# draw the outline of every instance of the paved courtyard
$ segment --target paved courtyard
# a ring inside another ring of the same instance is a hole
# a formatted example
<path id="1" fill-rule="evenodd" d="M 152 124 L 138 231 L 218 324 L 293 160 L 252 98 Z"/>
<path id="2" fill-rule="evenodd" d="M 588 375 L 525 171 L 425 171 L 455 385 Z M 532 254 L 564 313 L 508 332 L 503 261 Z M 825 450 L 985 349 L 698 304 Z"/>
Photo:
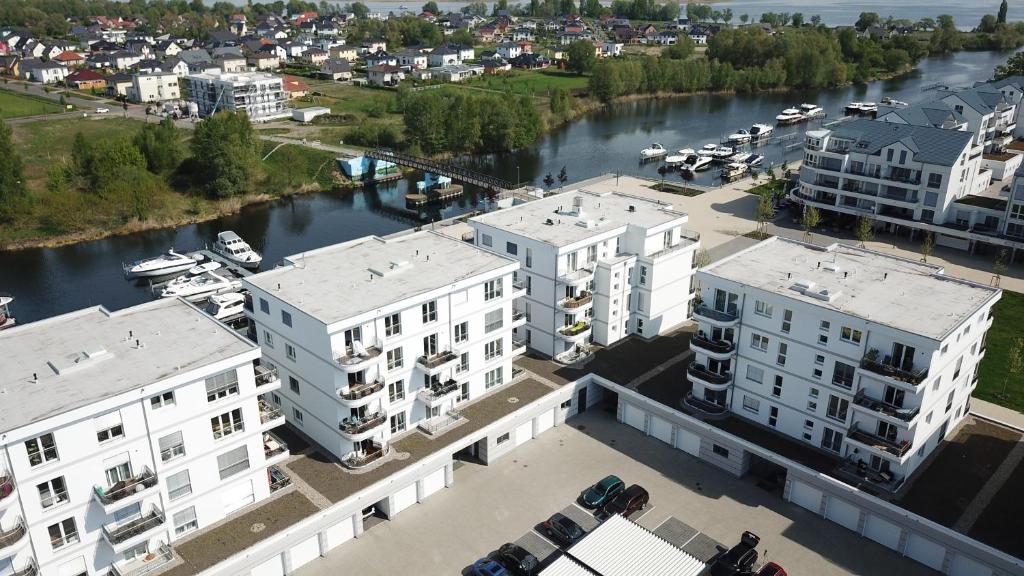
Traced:
<path id="1" fill-rule="evenodd" d="M 554 548 L 534 531 L 537 524 L 553 512 L 566 510 L 575 515 L 586 514 L 572 503 L 585 486 L 612 472 L 627 482 L 641 484 L 652 494 L 649 508 L 638 518 L 641 525 L 677 540 L 706 555 L 712 543 L 735 544 L 743 530 L 750 530 L 762 537 L 760 553 L 787 568 L 791 574 L 837 575 L 842 574 L 898 574 L 910 576 L 935 573 L 929 569 L 779 498 L 745 479 L 738 479 L 619 423 L 607 412 L 593 410 L 541 435 L 490 466 L 465 464 L 456 469 L 454 486 L 399 514 L 394 521 L 379 523 L 360 536 L 296 572 L 302 576 L 333 576 L 339 573 L 376 574 L 402 574 L 414 567 L 417 574 L 459 574 L 475 560 L 511 540 L 544 552 Z"/>

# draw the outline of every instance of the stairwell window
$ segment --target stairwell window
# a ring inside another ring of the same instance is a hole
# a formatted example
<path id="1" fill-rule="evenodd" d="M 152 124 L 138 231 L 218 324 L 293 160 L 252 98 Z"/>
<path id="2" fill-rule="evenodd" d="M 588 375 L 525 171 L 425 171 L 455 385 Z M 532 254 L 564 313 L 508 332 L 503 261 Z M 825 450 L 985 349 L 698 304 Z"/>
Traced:
<path id="1" fill-rule="evenodd" d="M 774 379 L 774 384 L 772 388 L 772 396 L 779 397 L 781 396 L 782 387 L 783 383 L 783 376 L 777 374 Z"/>
<path id="2" fill-rule="evenodd" d="M 791 331 L 791 327 L 793 314 L 792 310 L 784 309 L 783 320 L 781 330 L 784 333 L 788 333 Z"/>
<path id="3" fill-rule="evenodd" d="M 854 329 L 844 326 L 841 329 L 841 340 L 849 343 L 856 344 L 860 344 L 862 337 L 862 331 Z"/>
<path id="4" fill-rule="evenodd" d="M 753 333 L 751 337 L 751 345 L 754 349 L 765 352 L 768 348 L 769 341 L 768 337 L 759 334 Z"/>
<path id="5" fill-rule="evenodd" d="M 785 366 L 787 358 L 788 348 L 788 344 L 781 342 L 778 345 L 777 364 L 780 366 Z"/>

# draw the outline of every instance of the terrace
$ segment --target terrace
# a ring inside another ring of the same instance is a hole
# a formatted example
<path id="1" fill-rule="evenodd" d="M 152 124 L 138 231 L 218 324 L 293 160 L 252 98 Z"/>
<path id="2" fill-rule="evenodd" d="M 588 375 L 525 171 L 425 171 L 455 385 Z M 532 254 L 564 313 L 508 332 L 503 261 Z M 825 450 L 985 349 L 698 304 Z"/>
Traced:
<path id="1" fill-rule="evenodd" d="M 165 523 L 165 517 L 162 511 L 153 506 L 148 513 L 126 523 L 113 523 L 104 525 L 102 530 L 104 539 L 108 542 L 115 551 L 120 552 L 139 542 L 145 536 L 160 528 Z"/>
<path id="2" fill-rule="evenodd" d="M 891 439 L 860 429 L 856 423 L 849 432 L 848 439 L 852 441 L 876 450 L 901 458 L 909 452 L 913 446 L 912 441 Z"/>
<path id="3" fill-rule="evenodd" d="M 903 383 L 914 385 L 919 385 L 928 377 L 928 369 L 916 369 L 912 366 L 909 368 L 898 366 L 892 363 L 891 357 L 887 356 L 883 361 L 878 361 L 878 349 L 873 349 L 868 351 L 861 360 L 860 367 L 873 373 L 884 376 L 892 380 Z"/>
<path id="4" fill-rule="evenodd" d="M 861 389 L 856 394 L 854 398 L 854 403 L 859 406 L 863 407 L 875 412 L 906 422 L 911 422 L 919 413 L 919 407 L 911 408 L 905 408 L 888 403 L 870 396 L 865 389 Z"/>
<path id="5" fill-rule="evenodd" d="M 141 472 L 129 478 L 121 480 L 110 486 L 106 487 L 96 486 L 93 493 L 94 497 L 104 508 L 105 513 L 110 513 L 119 507 L 139 500 L 146 495 L 158 485 L 158 476 L 146 465 Z"/>

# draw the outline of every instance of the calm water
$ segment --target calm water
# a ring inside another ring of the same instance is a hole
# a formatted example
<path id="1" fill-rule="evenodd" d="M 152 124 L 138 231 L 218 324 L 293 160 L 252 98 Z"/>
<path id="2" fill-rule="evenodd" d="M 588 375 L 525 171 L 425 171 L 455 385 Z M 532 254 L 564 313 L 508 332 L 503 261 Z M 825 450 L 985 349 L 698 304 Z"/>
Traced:
<path id="1" fill-rule="evenodd" d="M 371 189 L 352 192 L 326 192 L 247 207 L 238 214 L 210 222 L 83 243 L 60 248 L 0 253 L 0 291 L 12 293 L 16 298 L 14 311 L 21 321 L 32 321 L 99 303 L 114 310 L 146 301 L 152 298 L 148 286 L 123 280 L 121 263 L 157 254 L 171 246 L 181 250 L 195 249 L 212 242 L 219 230 L 234 230 L 264 253 L 265 266 L 274 266 L 283 256 L 371 234 L 387 234 L 410 226 L 406 220 L 397 219 L 394 212 L 404 210 L 404 196 L 409 180 Z M 930 95 L 920 88 L 940 81 L 958 87 L 989 78 L 993 66 L 1004 61 L 1007 54 L 963 53 L 946 58 L 926 60 L 912 75 L 896 80 L 814 93 L 743 96 L 698 96 L 623 104 L 585 118 L 550 135 L 532 147 L 516 153 L 463 159 L 464 163 L 511 180 L 518 179 L 540 185 L 545 175 L 566 168 L 571 183 L 609 171 L 657 177 L 656 164 L 641 166 L 636 161 L 640 149 L 658 141 L 670 149 L 699 146 L 757 122 L 771 122 L 781 109 L 803 101 L 819 103 L 833 118 L 849 100 L 880 100 L 883 94 L 912 103 Z M 448 207 L 421 215 L 426 222 L 476 210 L 490 209 L 487 197 L 470 192 Z M 771 162 L 800 158 L 799 148 L 786 155 L 782 145 L 771 145 L 759 150 Z M 697 182 L 710 183 L 710 174 L 705 172 Z M 668 178 L 681 183 L 677 174 Z"/>

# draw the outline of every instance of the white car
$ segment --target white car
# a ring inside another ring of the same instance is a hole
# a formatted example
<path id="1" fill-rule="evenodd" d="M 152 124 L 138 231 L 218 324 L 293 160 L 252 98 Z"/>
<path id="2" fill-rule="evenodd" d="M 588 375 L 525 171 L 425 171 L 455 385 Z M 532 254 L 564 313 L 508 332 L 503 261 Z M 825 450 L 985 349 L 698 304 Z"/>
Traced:
<path id="1" fill-rule="evenodd" d="M 109 108 L 101 107 L 96 109 L 96 113 L 99 114 L 108 113 L 110 112 Z"/>

